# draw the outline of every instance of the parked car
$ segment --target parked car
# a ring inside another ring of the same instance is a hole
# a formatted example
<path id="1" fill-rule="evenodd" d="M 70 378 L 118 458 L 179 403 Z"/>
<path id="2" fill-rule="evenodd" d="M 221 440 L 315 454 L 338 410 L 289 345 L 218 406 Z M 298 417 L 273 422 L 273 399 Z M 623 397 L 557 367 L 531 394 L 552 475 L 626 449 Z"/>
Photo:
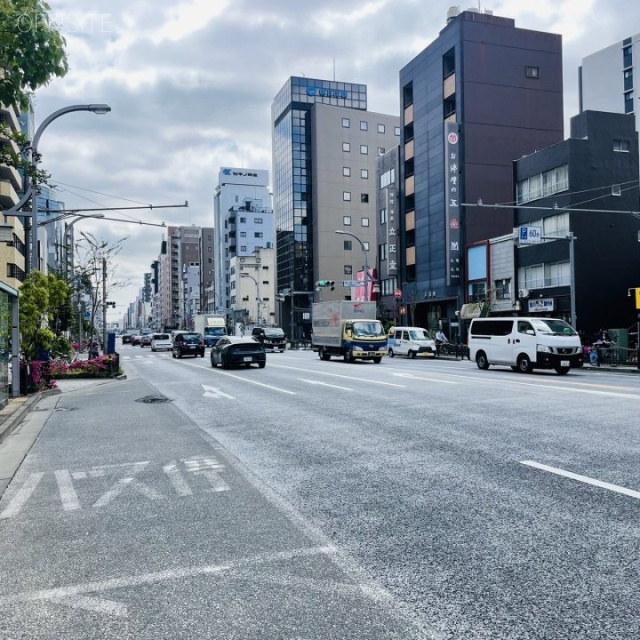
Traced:
<path id="1" fill-rule="evenodd" d="M 151 349 L 153 352 L 161 350 L 171 350 L 173 346 L 173 343 L 170 335 L 165 333 L 158 333 L 152 334 L 151 345 Z"/>
<path id="2" fill-rule="evenodd" d="M 230 336 L 225 336 L 219 340 L 217 344 L 212 347 L 210 356 L 211 362 L 211 367 L 217 367 L 218 363 L 225 369 L 235 366 L 244 365 L 248 367 L 252 364 L 257 364 L 261 368 L 266 367 L 266 352 L 263 344 L 253 336 L 242 337 Z"/>
<path id="3" fill-rule="evenodd" d="M 181 358 L 185 355 L 191 355 L 195 357 L 199 356 L 204 358 L 205 350 L 205 344 L 202 334 L 195 332 L 188 332 L 184 331 L 175 334 L 172 347 L 172 357 L 177 358 Z"/>
<path id="4" fill-rule="evenodd" d="M 143 334 L 140 338 L 140 346 L 142 347 L 147 346 L 151 346 L 152 342 L 152 334 Z"/>
<path id="5" fill-rule="evenodd" d="M 283 329 L 276 327 L 254 327 L 252 331 L 252 336 L 256 338 L 263 343 L 265 349 L 270 349 L 274 351 L 278 350 L 283 351 L 286 349 L 286 337 Z"/>

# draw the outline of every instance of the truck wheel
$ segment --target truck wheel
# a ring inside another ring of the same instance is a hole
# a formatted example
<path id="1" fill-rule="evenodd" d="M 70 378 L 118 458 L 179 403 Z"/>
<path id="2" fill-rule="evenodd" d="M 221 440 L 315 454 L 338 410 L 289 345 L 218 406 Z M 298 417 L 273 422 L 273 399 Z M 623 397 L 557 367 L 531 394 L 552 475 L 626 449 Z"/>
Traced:
<path id="1" fill-rule="evenodd" d="M 344 353 L 344 361 L 347 362 L 353 362 L 353 356 L 351 350 L 346 349 Z"/>
<path id="2" fill-rule="evenodd" d="M 518 357 L 517 364 L 519 373 L 530 373 L 533 368 L 532 364 L 529 358 L 526 354 L 522 354 Z"/>
<path id="3" fill-rule="evenodd" d="M 558 375 L 566 375 L 569 371 L 570 368 L 568 367 L 556 367 L 555 370 Z"/>
<path id="4" fill-rule="evenodd" d="M 409 359 L 414 359 L 416 357 L 416 353 L 413 351 L 409 350 L 408 355 Z"/>
<path id="5" fill-rule="evenodd" d="M 476 363 L 479 369 L 484 370 L 489 369 L 489 362 L 486 355 L 483 351 L 479 351 L 476 355 Z"/>
<path id="6" fill-rule="evenodd" d="M 394 357 L 395 354 L 394 353 L 392 348 L 389 348 L 388 350 L 388 354 L 390 357 Z"/>
<path id="7" fill-rule="evenodd" d="M 382 359 L 382 357 L 374 357 L 373 360 L 374 363 L 377 364 L 381 363 Z"/>
<path id="8" fill-rule="evenodd" d="M 319 347 L 319 357 L 324 361 L 329 361 L 331 357 L 330 354 L 326 353 L 323 347 Z"/>

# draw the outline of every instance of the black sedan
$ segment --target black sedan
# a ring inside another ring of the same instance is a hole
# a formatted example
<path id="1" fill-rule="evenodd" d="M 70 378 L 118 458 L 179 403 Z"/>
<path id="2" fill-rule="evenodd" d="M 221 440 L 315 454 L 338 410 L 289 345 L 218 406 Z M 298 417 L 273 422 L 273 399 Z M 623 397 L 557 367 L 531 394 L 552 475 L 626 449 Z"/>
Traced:
<path id="1" fill-rule="evenodd" d="M 264 347 L 262 343 L 253 337 L 247 337 L 225 336 L 219 340 L 217 344 L 211 348 L 211 366 L 215 367 L 219 364 L 226 369 L 232 366 L 241 365 L 249 366 L 255 363 L 261 368 L 264 368 L 266 364 L 266 355 Z"/>

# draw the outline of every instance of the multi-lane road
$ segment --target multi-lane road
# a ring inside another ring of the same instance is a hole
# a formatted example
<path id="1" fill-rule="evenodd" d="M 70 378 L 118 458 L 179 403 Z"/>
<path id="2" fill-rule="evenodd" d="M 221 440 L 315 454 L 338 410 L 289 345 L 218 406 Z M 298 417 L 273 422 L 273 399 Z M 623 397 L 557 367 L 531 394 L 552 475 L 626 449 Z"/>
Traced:
<path id="1" fill-rule="evenodd" d="M 301 598 L 291 604 L 288 621 L 276 592 L 284 587 L 282 571 L 259 591 L 275 598 L 263 611 L 264 636 L 247 622 L 251 617 L 232 596 L 239 582 L 215 605 L 217 617 L 227 619 L 231 605 L 238 619 L 216 635 L 206 635 L 206 611 L 212 612 L 203 584 L 189 585 L 197 596 L 184 615 L 193 617 L 194 637 L 249 638 L 392 638 L 628 640 L 640 634 L 640 581 L 639 577 L 640 503 L 639 442 L 640 376 L 578 370 L 562 377 L 544 371 L 522 376 L 506 368 L 479 371 L 471 361 L 385 359 L 382 364 L 322 361 L 309 350 L 269 354 L 266 369 L 212 369 L 208 359 L 171 359 L 171 355 L 125 345 L 119 348 L 127 385 L 138 385 L 148 396 L 171 401 L 154 407 L 154 424 L 142 425 L 138 413 L 132 412 L 126 443 L 114 444 L 105 432 L 97 441 L 80 439 L 75 455 L 36 448 L 0 505 L 0 533 L 3 521 L 14 527 L 0 542 L 38 525 L 37 499 L 46 501 L 46 477 L 50 472 L 52 530 L 65 518 L 106 516 L 110 509 L 140 509 L 140 518 L 154 531 L 163 531 L 162 513 L 166 513 L 170 532 L 182 531 L 183 545 L 159 545 L 167 554 L 149 554 L 147 571 L 120 558 L 112 572 L 81 584 L 76 576 L 49 580 L 94 595 L 122 585 L 131 589 L 171 569 L 171 582 L 195 578 L 178 573 L 188 565 L 213 574 L 219 558 L 206 559 L 210 533 L 225 540 L 223 558 L 233 555 L 223 531 L 232 531 L 246 558 L 248 544 L 256 545 L 255 554 L 282 553 L 281 540 L 290 542 L 287 583 Z M 158 461 L 158 484 L 151 475 L 124 501 L 117 484 L 83 496 L 90 479 L 123 459 L 141 466 L 130 478 L 142 478 Z M 197 499 L 217 500 L 215 521 L 203 505 L 186 515 L 167 506 L 170 492 L 183 506 L 197 494 L 189 466 L 206 475 L 209 489 Z M 114 514 L 105 542 L 140 555 Z M 29 598 L 56 599 L 32 585 L 31 591 L 9 588 L 0 606 Z M 160 616 L 154 636 L 127 628 L 132 637 L 178 637 L 173 626 Z M 93 615 L 117 615 L 123 595 L 95 605 Z M 43 479 L 31 502 L 15 498 L 39 472 Z M 249 489 L 258 491 L 282 517 L 265 517 Z M 207 451 L 184 443 L 196 431 L 204 435 Z M 85 454 L 85 476 L 70 471 Z M 111 400 L 115 416 L 125 403 L 124 396 Z M 324 610 L 328 591 L 339 605 Z M 272 542 L 257 545 L 256 528 Z M 159 495 L 167 498 L 160 513 L 147 510 L 161 503 Z M 283 624 L 271 626 L 276 610 Z M 135 602 L 125 609 L 135 619 Z M 323 606 L 312 600 L 321 590 Z M 61 428 L 58 438 L 73 437 Z"/>

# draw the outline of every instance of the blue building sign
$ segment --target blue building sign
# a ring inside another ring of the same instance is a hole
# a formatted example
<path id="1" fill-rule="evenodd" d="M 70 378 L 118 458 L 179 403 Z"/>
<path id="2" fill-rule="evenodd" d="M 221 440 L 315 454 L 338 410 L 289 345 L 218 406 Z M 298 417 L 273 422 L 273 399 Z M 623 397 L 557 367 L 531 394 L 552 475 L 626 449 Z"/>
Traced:
<path id="1" fill-rule="evenodd" d="M 348 93 L 346 90 L 332 89 L 328 89 L 316 87 L 307 87 L 306 92 L 308 96 L 315 96 L 333 98 L 348 99 Z"/>

